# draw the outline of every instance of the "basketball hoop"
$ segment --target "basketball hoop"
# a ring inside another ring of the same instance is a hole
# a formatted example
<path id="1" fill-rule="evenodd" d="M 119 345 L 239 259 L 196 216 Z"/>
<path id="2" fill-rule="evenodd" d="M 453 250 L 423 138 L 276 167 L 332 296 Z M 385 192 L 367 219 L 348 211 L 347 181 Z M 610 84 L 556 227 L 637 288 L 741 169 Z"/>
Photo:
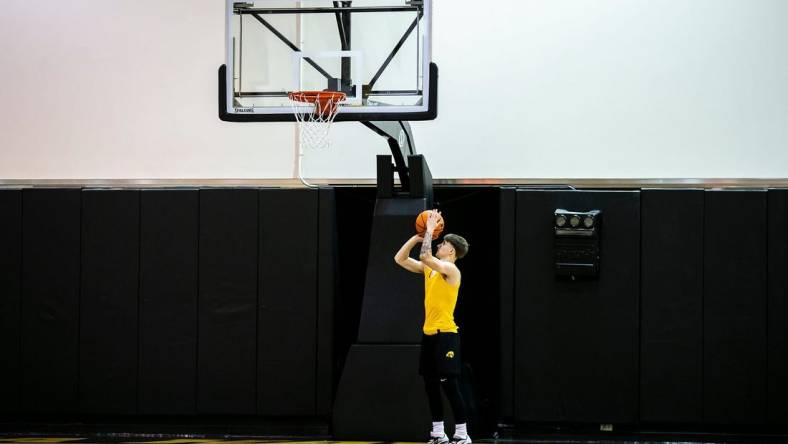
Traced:
<path id="1" fill-rule="evenodd" d="M 345 93 L 334 91 L 296 91 L 288 94 L 294 114 L 299 126 L 300 146 L 317 149 L 330 147 L 329 131 L 339 109 L 347 97 Z"/>

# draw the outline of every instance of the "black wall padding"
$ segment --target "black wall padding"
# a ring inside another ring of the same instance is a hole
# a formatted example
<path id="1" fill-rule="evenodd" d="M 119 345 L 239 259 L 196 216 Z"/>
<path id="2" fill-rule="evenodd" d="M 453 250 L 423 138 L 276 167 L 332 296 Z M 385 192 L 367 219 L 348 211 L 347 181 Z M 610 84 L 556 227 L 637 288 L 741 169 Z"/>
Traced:
<path id="1" fill-rule="evenodd" d="M 769 216 L 768 221 L 768 292 L 769 296 L 768 303 L 769 311 L 768 326 L 768 419 L 773 424 L 784 426 L 788 424 L 788 376 L 788 233 L 788 189 L 768 191 Z"/>
<path id="2" fill-rule="evenodd" d="M 318 253 L 317 330 L 316 376 L 316 414 L 323 416 L 330 414 L 333 401 L 334 371 L 333 367 L 334 357 L 334 300 L 338 285 L 337 260 L 337 232 L 336 199 L 334 188 L 320 188 L 319 193 L 318 226 Z"/>
<path id="3" fill-rule="evenodd" d="M 520 190 L 517 195 L 515 310 L 515 416 L 520 421 L 561 421 L 607 423 L 632 423 L 637 420 L 638 402 L 638 365 L 640 238 L 640 207 L 639 192 L 623 191 L 542 191 Z M 602 210 L 604 214 L 601 243 L 601 268 L 599 280 L 582 282 L 558 281 L 553 276 L 553 241 L 554 211 L 557 207 L 572 210 Z"/>
<path id="4" fill-rule="evenodd" d="M 195 405 L 197 346 L 197 319 L 199 191 L 194 189 L 162 190 L 149 189 L 141 192 L 140 280 L 139 309 L 140 346 L 139 355 L 139 412 L 143 414 L 195 414 Z"/>
<path id="5" fill-rule="evenodd" d="M 0 401 L 0 413 L 9 413 L 18 411 L 20 406 L 20 315 L 21 293 L 21 264 L 22 232 L 21 228 L 22 208 L 22 190 L 0 190 L 0 293 L 0 362 Z"/>
<path id="6" fill-rule="evenodd" d="M 641 197 L 642 213 L 641 302 L 640 417 L 642 421 L 665 422 L 702 422 L 702 411 L 703 271 L 704 190 L 642 190 Z"/>
<path id="7" fill-rule="evenodd" d="M 257 313 L 258 202 L 256 189 L 201 189 L 200 195 L 199 280 L 199 303 L 197 412 L 209 414 L 254 414 L 256 410 L 256 353 Z"/>
<path id="8" fill-rule="evenodd" d="M 264 189 L 259 191 L 259 240 L 258 349 L 258 415 L 311 415 L 315 413 L 316 391 L 315 381 L 317 340 L 316 336 L 317 310 L 318 192 L 310 189 Z"/>
<path id="9" fill-rule="evenodd" d="M 762 424 L 766 419 L 767 274 L 767 231 L 767 193 L 763 191 L 707 191 L 705 199 L 704 322 L 704 418 L 707 423 L 734 424 Z"/>
<path id="10" fill-rule="evenodd" d="M 368 345 L 356 344 L 350 348 L 344 372 L 337 392 L 343 393 L 343 402 L 339 402 L 334 406 L 333 425 L 334 439 L 343 440 L 408 441 L 419 441 L 429 434 L 430 426 L 430 414 L 423 381 L 418 372 L 419 345 Z M 451 408 L 443 408 L 447 423 L 451 418 Z"/>
<path id="11" fill-rule="evenodd" d="M 139 248 L 139 190 L 83 190 L 82 195 L 82 225 L 81 254 L 82 260 L 80 314 L 80 355 L 80 403 L 82 412 L 94 414 L 133 414 L 137 412 Z"/>
<path id="12" fill-rule="evenodd" d="M 426 199 L 377 199 L 375 208 L 366 273 L 363 269 L 358 270 L 358 279 L 365 279 L 364 296 L 358 336 L 358 343 L 411 344 L 420 343 L 424 318 L 424 281 L 423 276 L 406 271 L 394 262 L 394 256 L 402 245 L 415 234 L 414 224 L 417 215 L 426 208 Z M 416 245 L 412 253 L 412 257 L 417 257 L 420 246 Z"/>
<path id="13" fill-rule="evenodd" d="M 500 266 L 499 270 L 500 288 L 500 411 L 501 418 L 512 418 L 514 414 L 514 364 L 513 360 L 514 352 L 514 285 L 515 249 L 516 199 L 516 190 L 512 188 L 501 188 L 500 193 Z"/>
<path id="14" fill-rule="evenodd" d="M 70 413 L 78 410 L 79 317 L 80 251 L 80 189 L 25 189 L 23 193 L 23 246 L 22 325 L 21 358 L 23 371 L 22 378 L 22 409 L 27 412 L 42 413 Z"/>

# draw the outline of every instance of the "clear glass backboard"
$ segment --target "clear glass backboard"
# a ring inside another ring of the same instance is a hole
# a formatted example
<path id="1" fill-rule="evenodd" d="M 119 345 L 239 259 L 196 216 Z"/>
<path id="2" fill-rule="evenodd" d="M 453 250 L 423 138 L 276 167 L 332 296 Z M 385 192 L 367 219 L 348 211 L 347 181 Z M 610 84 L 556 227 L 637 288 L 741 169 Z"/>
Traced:
<path id="1" fill-rule="evenodd" d="M 431 62 L 430 40 L 431 0 L 364 0 L 342 1 L 310 0 L 260 0 L 243 2 L 226 0 L 226 64 L 220 73 L 220 115 L 224 121 L 293 121 L 293 109 L 287 93 L 298 91 L 341 91 L 347 96 L 336 121 L 398 120 L 426 120 L 435 118 L 437 111 L 437 69 Z"/>

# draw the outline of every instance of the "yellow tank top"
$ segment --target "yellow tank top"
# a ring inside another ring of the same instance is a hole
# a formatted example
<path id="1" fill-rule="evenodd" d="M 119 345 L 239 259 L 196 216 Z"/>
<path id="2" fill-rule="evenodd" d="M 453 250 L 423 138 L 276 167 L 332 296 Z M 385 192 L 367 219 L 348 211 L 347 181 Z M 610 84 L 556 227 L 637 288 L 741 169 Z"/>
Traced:
<path id="1" fill-rule="evenodd" d="M 439 332 L 451 332 L 456 333 L 458 328 L 454 321 L 453 315 L 457 300 L 460 283 L 455 286 L 451 285 L 446 281 L 441 273 L 437 272 L 432 275 L 433 270 L 426 265 L 424 266 L 425 288 L 425 319 L 423 327 L 424 334 L 429 335 L 437 334 Z"/>

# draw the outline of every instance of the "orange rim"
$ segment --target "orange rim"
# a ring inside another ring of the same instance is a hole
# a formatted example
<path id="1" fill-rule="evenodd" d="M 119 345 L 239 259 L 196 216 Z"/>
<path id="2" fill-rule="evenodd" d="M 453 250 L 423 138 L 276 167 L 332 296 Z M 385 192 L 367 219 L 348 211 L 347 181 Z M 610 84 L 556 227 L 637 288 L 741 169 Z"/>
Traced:
<path id="1" fill-rule="evenodd" d="M 335 91 L 296 91 L 288 93 L 289 99 L 296 102 L 307 103 L 315 103 L 314 115 L 332 115 L 337 112 L 339 103 L 346 99 L 346 93 Z"/>
<path id="2" fill-rule="evenodd" d="M 311 103 L 331 100 L 338 101 L 344 100 L 346 97 L 346 93 L 335 91 L 296 91 L 288 93 L 288 97 L 292 100 L 300 102 Z"/>

